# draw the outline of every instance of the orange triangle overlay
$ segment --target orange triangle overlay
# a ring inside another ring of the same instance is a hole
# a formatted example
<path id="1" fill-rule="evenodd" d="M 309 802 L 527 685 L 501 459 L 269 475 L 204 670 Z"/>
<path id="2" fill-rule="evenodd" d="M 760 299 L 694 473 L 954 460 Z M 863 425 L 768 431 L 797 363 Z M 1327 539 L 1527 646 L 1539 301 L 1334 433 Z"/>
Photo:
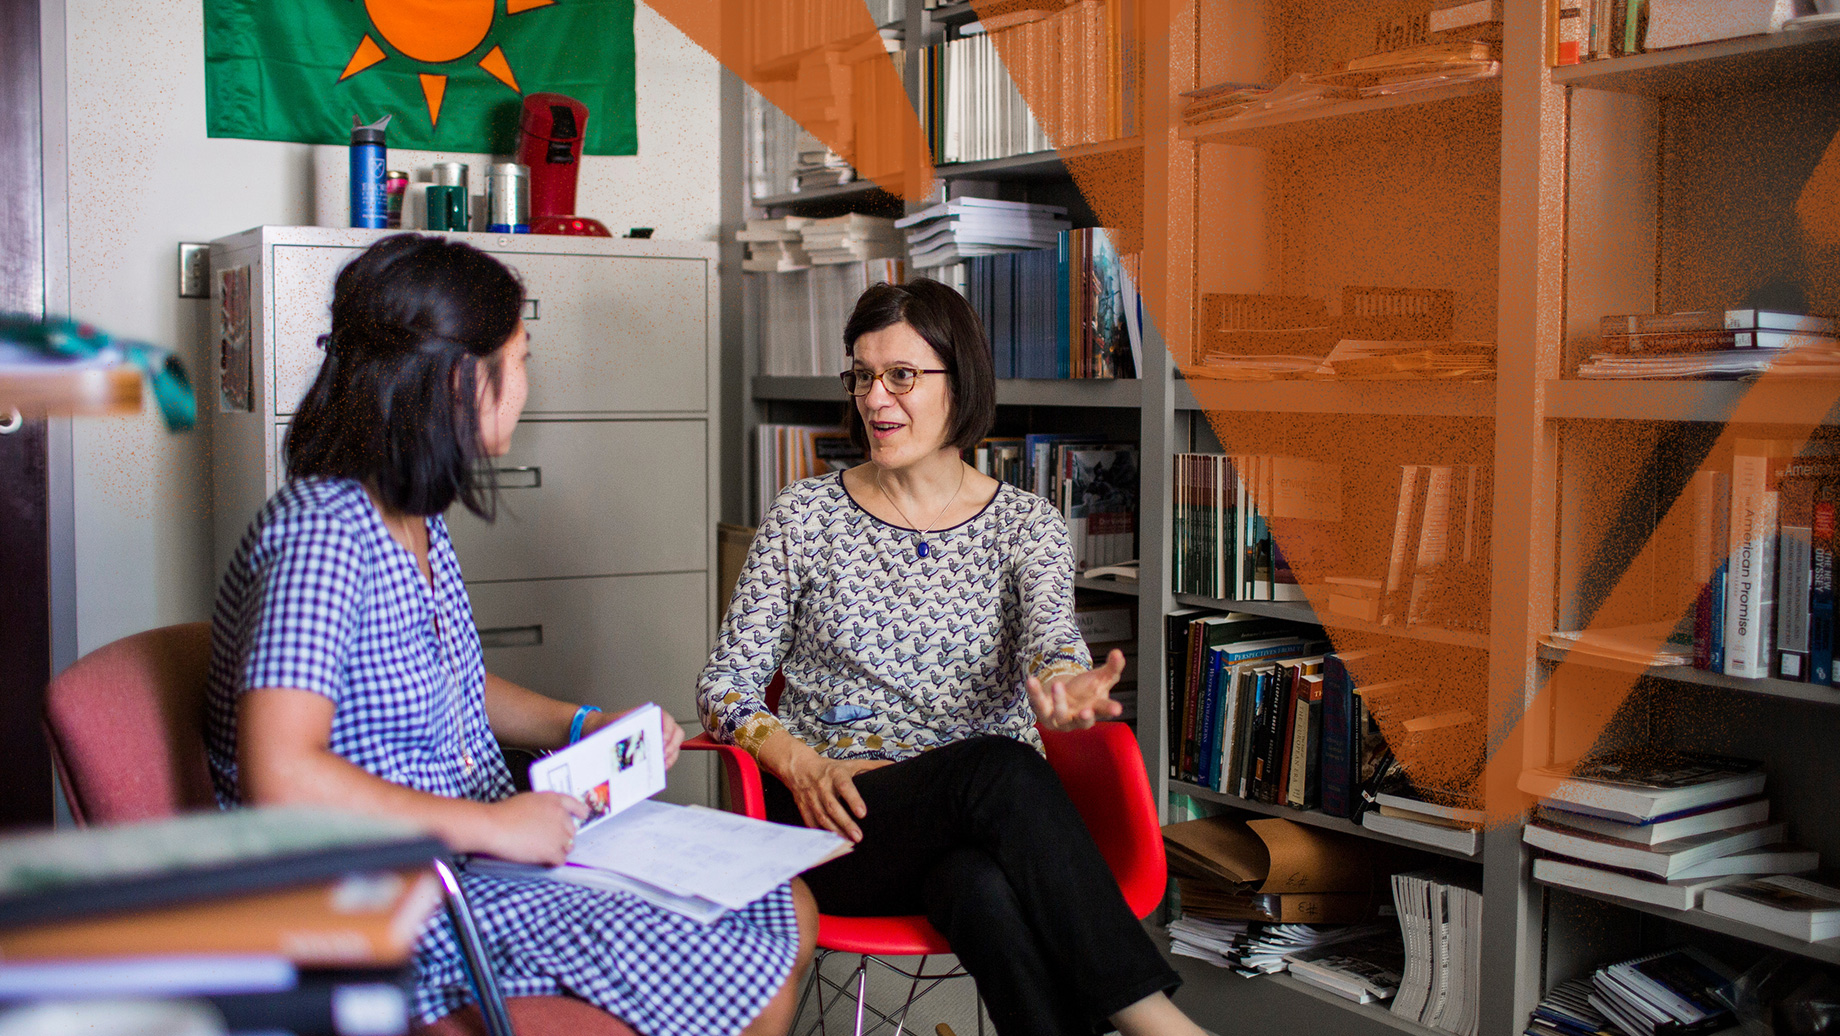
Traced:
<path id="1" fill-rule="evenodd" d="M 479 67 L 517 92 L 522 93 L 518 84 L 511 68 L 500 47 L 495 45 L 491 50 L 479 63 Z"/>
<path id="2" fill-rule="evenodd" d="M 445 75 L 421 74 L 419 77 L 427 104 L 432 125 L 437 125 L 447 79 Z"/>
<path id="3" fill-rule="evenodd" d="M 363 38 L 339 78 L 342 81 L 386 59 L 386 55 L 368 33 Z"/>
<path id="4" fill-rule="evenodd" d="M 507 0 L 506 10 L 508 15 L 515 15 L 530 10 L 552 5 L 557 0 Z"/>

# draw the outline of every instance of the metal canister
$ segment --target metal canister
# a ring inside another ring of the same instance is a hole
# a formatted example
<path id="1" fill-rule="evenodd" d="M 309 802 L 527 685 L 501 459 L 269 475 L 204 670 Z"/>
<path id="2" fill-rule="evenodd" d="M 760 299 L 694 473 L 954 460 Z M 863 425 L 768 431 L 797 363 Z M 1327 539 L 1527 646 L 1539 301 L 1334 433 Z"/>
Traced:
<path id="1" fill-rule="evenodd" d="M 451 222 L 445 229 L 453 231 L 470 231 L 470 217 L 469 166 L 462 162 L 440 162 L 432 164 L 430 182 L 435 185 L 457 188 L 458 212 L 462 214 L 457 221 Z"/>
<path id="2" fill-rule="evenodd" d="M 486 180 L 486 218 L 488 233 L 529 233 L 529 169 L 520 163 L 498 163 L 489 167 Z"/>

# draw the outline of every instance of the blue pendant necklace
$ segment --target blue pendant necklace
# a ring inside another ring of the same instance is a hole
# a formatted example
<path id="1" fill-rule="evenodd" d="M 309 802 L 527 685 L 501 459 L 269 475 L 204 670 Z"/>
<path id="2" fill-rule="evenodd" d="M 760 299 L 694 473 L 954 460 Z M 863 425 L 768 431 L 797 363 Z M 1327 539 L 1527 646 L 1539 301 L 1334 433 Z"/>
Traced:
<path id="1" fill-rule="evenodd" d="M 923 529 L 917 530 L 916 555 L 920 558 L 929 557 L 929 545 L 925 538 L 942 518 L 962 490 L 964 479 L 965 465 L 961 460 L 959 464 L 960 476 L 959 482 L 954 492 L 932 521 Z M 881 479 L 881 470 L 878 466 L 876 470 L 876 480 L 878 489 L 911 529 L 915 524 L 887 491 Z"/>

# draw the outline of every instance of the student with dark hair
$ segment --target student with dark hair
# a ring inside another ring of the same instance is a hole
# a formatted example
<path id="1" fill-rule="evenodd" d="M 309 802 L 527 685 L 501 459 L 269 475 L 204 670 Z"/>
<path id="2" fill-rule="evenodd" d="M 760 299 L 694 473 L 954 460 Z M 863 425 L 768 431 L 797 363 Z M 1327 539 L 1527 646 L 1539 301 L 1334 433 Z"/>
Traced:
<path id="1" fill-rule="evenodd" d="M 1201 1032 L 1165 995 L 1180 982 L 1134 917 L 1076 809 L 1043 755 L 1036 721 L 1054 730 L 1084 728 L 1121 710 L 1108 696 L 1125 663 L 1117 650 L 1096 670 L 1073 620 L 1073 558 L 1064 521 L 1048 501 L 976 472 L 959 455 L 986 434 L 994 421 L 994 378 L 981 322 L 960 294 L 934 281 L 872 286 L 860 299 L 843 332 L 851 366 L 841 377 L 854 402 L 847 424 L 869 454 L 866 464 L 787 486 L 761 522 L 699 689 L 699 712 L 708 731 L 753 753 L 765 773 L 770 818 L 832 830 L 856 842 L 855 851 L 804 874 L 822 910 L 843 916 L 926 914 L 971 973 L 1002 1036 L 1090 1033 L 1113 1025 L 1128 1035 L 1198 1036 Z M 764 692 L 776 669 L 786 683 L 776 714 L 765 707 Z"/>
<path id="2" fill-rule="evenodd" d="M 469 245 L 401 234 L 378 242 L 339 272 L 322 366 L 287 435 L 288 483 L 267 502 L 240 544 L 217 595 L 209 682 L 207 740 L 212 777 L 220 804 L 318 803 L 412 819 L 438 834 L 454 850 L 551 865 L 564 860 L 587 805 L 556 793 L 515 793 L 498 743 L 538 749 L 559 748 L 609 721 L 596 710 L 553 700 L 486 673 L 462 577 L 441 513 L 457 500 L 482 517 L 493 514 L 492 484 L 480 476 L 487 459 L 506 453 L 527 397 L 528 338 L 520 322 L 523 288 L 508 269 Z M 794 989 L 810 955 L 817 917 L 808 891 L 797 881 L 706 927 L 630 896 L 547 881 L 514 881 L 469 874 L 463 877 L 506 996 L 569 994 L 594 1003 L 647 1035 L 782 1034 L 792 1022 Z M 425 930 L 417 943 L 414 1015 L 426 1023 L 457 1009 L 471 996 L 454 930 L 444 919 Z M 666 764 L 675 759 L 683 734 L 667 717 Z"/>

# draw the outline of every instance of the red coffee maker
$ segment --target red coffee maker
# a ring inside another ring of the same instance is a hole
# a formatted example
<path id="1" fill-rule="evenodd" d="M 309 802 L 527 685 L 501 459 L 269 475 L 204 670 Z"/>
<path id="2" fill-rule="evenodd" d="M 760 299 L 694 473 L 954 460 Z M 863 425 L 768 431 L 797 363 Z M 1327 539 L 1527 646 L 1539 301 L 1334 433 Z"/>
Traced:
<path id="1" fill-rule="evenodd" d="M 597 220 L 575 215 L 577 182 L 588 114 L 586 106 L 578 100 L 557 93 L 534 93 L 523 100 L 518 161 L 530 170 L 530 230 L 535 234 L 611 237 L 610 231 Z"/>

